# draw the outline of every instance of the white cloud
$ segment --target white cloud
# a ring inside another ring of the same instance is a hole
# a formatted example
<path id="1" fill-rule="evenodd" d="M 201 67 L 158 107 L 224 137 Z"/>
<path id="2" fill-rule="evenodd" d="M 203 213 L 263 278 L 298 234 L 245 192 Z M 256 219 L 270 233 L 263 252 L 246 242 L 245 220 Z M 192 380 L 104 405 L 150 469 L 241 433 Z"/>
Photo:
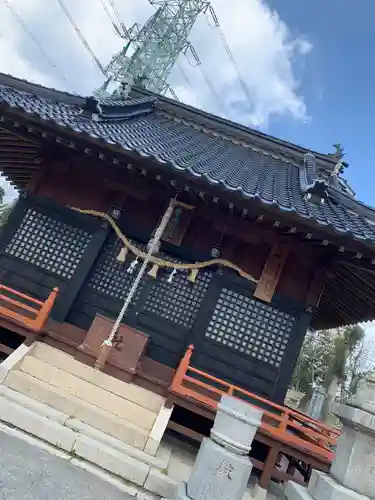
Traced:
<path id="1" fill-rule="evenodd" d="M 206 17 L 202 14 L 194 27 L 190 38 L 202 61 L 204 67 L 224 106 L 224 113 L 227 117 L 254 126 L 266 128 L 272 116 L 284 117 L 305 121 L 307 113 L 304 99 L 299 94 L 298 79 L 295 74 L 294 63 L 307 55 L 313 47 L 306 37 L 293 37 L 289 29 L 276 12 L 271 10 L 263 0 L 212 0 L 213 4 L 224 32 L 249 90 L 250 100 L 246 98 L 223 46 L 217 29 L 209 27 Z M 58 71 L 51 67 L 21 27 L 1 2 L 0 6 L 0 71 L 56 87 L 88 94 L 102 83 L 103 77 L 80 42 L 76 33 L 56 0 L 12 0 L 12 4 L 59 69 L 65 76 L 67 82 L 60 79 Z M 114 32 L 100 0 L 64 0 L 66 4 L 90 45 L 103 64 L 109 62 L 111 56 L 122 48 L 123 42 Z M 190 66 L 183 56 L 179 65 L 188 76 L 191 86 L 185 81 L 177 66 L 172 73 L 171 81 L 181 100 L 215 113 L 223 113 L 208 88 L 199 69 Z M 147 0 L 115 0 L 125 25 L 129 27 L 135 22 L 143 23 L 155 11 Z"/>

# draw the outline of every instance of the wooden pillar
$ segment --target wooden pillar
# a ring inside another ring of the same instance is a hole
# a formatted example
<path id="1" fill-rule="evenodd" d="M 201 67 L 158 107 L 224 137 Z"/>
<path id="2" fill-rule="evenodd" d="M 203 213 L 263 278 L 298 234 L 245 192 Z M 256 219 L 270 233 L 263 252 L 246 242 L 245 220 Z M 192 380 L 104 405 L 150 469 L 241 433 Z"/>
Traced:
<path id="1" fill-rule="evenodd" d="M 277 243 L 272 248 L 262 272 L 257 286 L 255 291 L 254 296 L 259 299 L 266 302 L 271 302 L 280 277 L 290 249 Z"/>

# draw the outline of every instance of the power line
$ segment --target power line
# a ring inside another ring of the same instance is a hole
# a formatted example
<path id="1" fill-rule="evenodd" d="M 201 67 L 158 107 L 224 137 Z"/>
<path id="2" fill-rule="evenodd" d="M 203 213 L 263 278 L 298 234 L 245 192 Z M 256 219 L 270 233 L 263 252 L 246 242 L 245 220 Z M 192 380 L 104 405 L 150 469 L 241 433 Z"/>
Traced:
<path id="1" fill-rule="evenodd" d="M 105 0 L 100 0 L 103 7 L 111 23 L 113 29 L 116 35 L 120 36 L 122 38 L 126 38 L 128 35 L 128 31 L 125 26 L 123 22 L 121 20 L 118 12 L 115 7 L 115 6 L 112 2 L 111 5 L 113 10 L 114 8 L 115 16 L 112 15 L 108 6 Z M 118 21 L 117 23 L 116 19 L 116 16 Z"/>
<path id="2" fill-rule="evenodd" d="M 196 50 L 194 48 L 190 43 L 189 48 L 189 49 L 194 58 L 196 63 L 195 66 L 199 67 L 200 70 L 208 87 L 213 95 L 220 109 L 221 108 L 224 112 L 224 106 L 219 94 L 216 92 L 215 88 L 212 83 L 210 78 L 205 70 Z M 193 66 L 194 65 L 190 63 L 189 64 Z M 189 58 L 188 61 L 189 62 Z"/>
<path id="3" fill-rule="evenodd" d="M 117 8 L 115 4 L 114 0 L 108 0 L 117 18 L 120 25 L 121 27 L 122 23 L 123 25 L 121 17 Z"/>
<path id="4" fill-rule="evenodd" d="M 110 11 L 105 1 L 106 0 L 100 0 L 101 3 L 103 8 L 105 11 L 111 23 L 113 29 L 116 34 L 119 34 L 118 28 L 116 24 L 116 22 L 111 15 Z"/>
<path id="5" fill-rule="evenodd" d="M 5 5 L 21 26 L 28 35 L 32 40 L 44 57 L 48 62 L 58 73 L 60 78 L 64 83 L 70 87 L 70 85 L 68 81 L 60 71 L 58 67 L 51 58 L 38 40 L 33 34 L 14 8 L 9 2 L 8 0 L 3 0 Z"/>
<path id="6" fill-rule="evenodd" d="M 91 48 L 78 26 L 75 22 L 74 19 L 65 4 L 63 0 L 57 0 L 60 6 L 69 20 L 76 32 L 80 40 L 93 59 L 100 70 L 104 76 L 107 76 L 105 69 Z"/>
<path id="7" fill-rule="evenodd" d="M 181 73 L 186 84 L 194 91 L 193 85 L 192 84 L 184 69 L 178 60 L 176 62 L 176 66 L 177 66 L 180 72 Z"/>
<path id="8" fill-rule="evenodd" d="M 231 50 L 225 35 L 220 25 L 219 20 L 213 7 L 209 6 L 209 11 L 211 15 L 214 22 L 214 26 L 212 26 L 208 18 L 208 22 L 210 26 L 218 29 L 221 40 L 229 58 L 237 74 L 238 79 L 241 86 L 247 98 L 251 103 L 252 97 L 248 87 L 246 83 L 241 74 L 240 70 Z"/>

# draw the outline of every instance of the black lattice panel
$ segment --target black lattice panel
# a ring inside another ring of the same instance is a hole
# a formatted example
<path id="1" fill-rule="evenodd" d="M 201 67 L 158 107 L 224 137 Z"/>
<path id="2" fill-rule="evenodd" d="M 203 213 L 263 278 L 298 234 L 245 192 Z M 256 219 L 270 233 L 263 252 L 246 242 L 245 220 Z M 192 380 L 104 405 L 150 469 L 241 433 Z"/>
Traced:
<path id="1" fill-rule="evenodd" d="M 132 274 L 126 272 L 133 257 L 129 255 L 125 263 L 121 263 L 117 261 L 117 257 L 122 247 L 121 242 L 117 239 L 108 244 L 103 256 L 99 261 L 94 273 L 91 277 L 89 283 L 89 287 L 97 292 L 117 299 L 124 300 L 130 290 L 141 264 L 141 261 Z M 132 301 L 133 305 L 138 299 L 144 284 L 142 280 Z"/>
<path id="2" fill-rule="evenodd" d="M 190 329 L 193 325 L 205 294 L 212 278 L 212 273 L 208 271 L 200 271 L 194 284 L 188 281 L 188 272 L 178 272 L 174 275 L 171 284 L 168 280 L 171 270 L 160 270 L 157 278 L 147 297 L 144 307 L 146 311 L 171 322 L 183 328 Z M 172 262 L 181 262 L 168 256 L 162 256 Z"/>
<path id="3" fill-rule="evenodd" d="M 269 305 L 240 294 L 234 291 L 224 288 L 221 292 L 219 299 L 206 332 L 206 337 L 246 355 L 279 368 L 285 353 L 296 318 L 285 312 L 276 309 Z"/>
<path id="4" fill-rule="evenodd" d="M 36 210 L 30 208 L 26 210 L 25 214 L 19 227 L 11 239 L 5 250 L 7 254 L 39 267 L 66 279 L 71 279 L 77 268 L 92 237 L 91 233 L 64 223 Z"/>

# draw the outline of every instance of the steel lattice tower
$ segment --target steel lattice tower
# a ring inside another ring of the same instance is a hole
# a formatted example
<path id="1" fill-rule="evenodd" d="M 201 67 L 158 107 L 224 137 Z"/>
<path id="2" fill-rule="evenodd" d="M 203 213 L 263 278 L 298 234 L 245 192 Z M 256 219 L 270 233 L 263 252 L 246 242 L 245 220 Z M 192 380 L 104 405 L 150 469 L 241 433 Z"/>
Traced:
<path id="1" fill-rule="evenodd" d="M 149 0 L 151 4 L 159 7 L 155 13 L 146 23 L 143 27 L 136 24 L 130 29 L 124 31 L 125 45 L 121 52 L 113 57 L 106 70 L 108 78 L 98 93 L 106 92 L 110 85 L 115 84 L 117 88 L 116 93 L 125 94 L 132 83 L 143 86 L 150 91 L 162 94 L 166 92 L 169 88 L 167 80 L 180 53 L 185 52 L 189 47 L 188 37 L 197 17 L 209 7 L 209 1 L 205 0 Z"/>

